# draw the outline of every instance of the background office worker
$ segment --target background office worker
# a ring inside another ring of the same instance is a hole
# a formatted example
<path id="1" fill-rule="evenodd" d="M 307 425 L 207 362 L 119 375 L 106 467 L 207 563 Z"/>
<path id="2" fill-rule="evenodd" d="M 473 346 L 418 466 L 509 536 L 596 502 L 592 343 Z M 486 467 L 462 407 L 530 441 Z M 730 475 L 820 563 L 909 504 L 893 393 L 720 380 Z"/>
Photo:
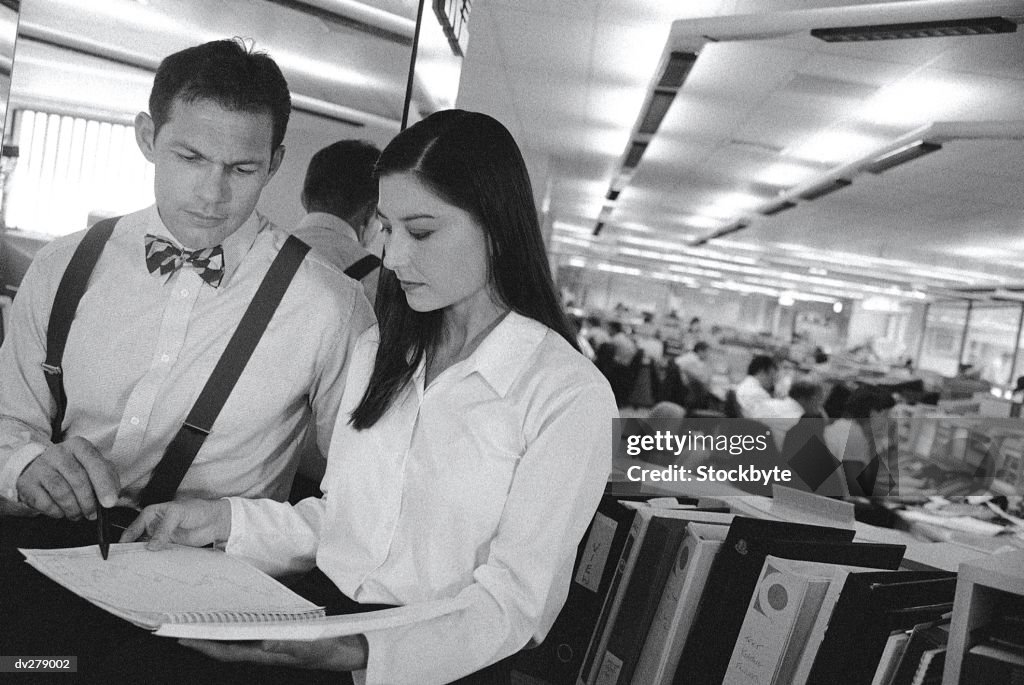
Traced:
<path id="1" fill-rule="evenodd" d="M 375 224 L 378 186 L 373 170 L 381 150 L 370 142 L 358 140 L 340 140 L 320 150 L 310 159 L 300 199 L 307 214 L 297 225 L 293 233 L 340 270 L 345 271 L 361 282 L 370 303 L 374 301 L 378 281 L 380 260 L 365 248 L 371 224 Z"/>
<path id="2" fill-rule="evenodd" d="M 135 117 L 136 138 L 143 155 L 155 165 L 155 206 L 121 217 L 103 250 L 75 316 L 63 360 L 63 378 L 68 399 L 63 442 L 51 443 L 50 421 L 55 407 L 40 367 L 45 355 L 47 318 L 57 286 L 83 232 L 55 240 L 40 251 L 26 275 L 14 303 L 11 328 L 0 350 L 0 493 L 6 508 L 65 520 L 94 516 L 97 497 L 103 505 L 134 504 L 169 442 L 180 426 L 287 236 L 254 210 L 261 193 L 281 164 L 290 105 L 287 83 L 273 60 L 233 39 L 192 47 L 165 58 L 156 73 L 148 111 Z M 314 254 L 307 254 L 207 439 L 177 491 L 180 497 L 286 497 L 295 468 L 297 447 L 311 425 L 326 454 L 343 385 L 346 366 L 360 345 L 371 346 L 376 336 L 372 313 L 358 286 Z M 164 251 L 161 240 L 199 254 L 195 265 Z M 4 544 L 11 543 L 16 527 L 4 520 Z M 47 544 L 37 527 L 26 542 L 39 546 Z M 96 533 L 83 527 L 88 542 Z"/>

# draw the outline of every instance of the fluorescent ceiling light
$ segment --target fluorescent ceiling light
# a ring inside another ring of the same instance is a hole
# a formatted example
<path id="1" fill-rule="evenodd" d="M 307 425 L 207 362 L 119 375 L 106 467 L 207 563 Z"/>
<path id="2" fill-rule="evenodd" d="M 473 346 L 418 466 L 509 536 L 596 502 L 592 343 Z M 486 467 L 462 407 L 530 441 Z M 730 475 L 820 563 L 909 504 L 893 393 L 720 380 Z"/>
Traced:
<path id="1" fill-rule="evenodd" d="M 1017 27 L 1015 22 L 999 17 L 976 18 L 893 24 L 811 29 L 811 35 L 827 42 L 855 42 L 900 39 L 958 36 L 983 35 L 1015 32 Z"/>
<path id="2" fill-rule="evenodd" d="M 956 118 L 964 105 L 988 97 L 998 97 L 998 94 L 987 92 L 979 86 L 968 82 L 956 82 L 943 79 L 914 76 L 899 80 L 882 89 L 864 103 L 857 111 L 857 118 L 877 125 L 910 128 L 945 119 Z"/>
<path id="3" fill-rule="evenodd" d="M 941 144 L 924 141 L 918 141 L 902 147 L 874 160 L 864 167 L 866 171 L 877 174 L 909 161 L 943 148 Z"/>
<path id="4" fill-rule="evenodd" d="M 810 178 L 818 170 L 802 165 L 781 162 L 777 162 L 767 167 L 755 176 L 755 181 L 769 185 L 787 187 L 794 186 Z"/>
<path id="5" fill-rule="evenodd" d="M 764 200 L 764 198 L 751 194 L 739 192 L 733 192 L 720 195 L 716 198 L 715 205 L 735 210 L 750 210 L 761 204 Z"/>
<path id="6" fill-rule="evenodd" d="M 810 138 L 784 150 L 783 155 L 824 164 L 836 164 L 860 157 L 878 148 L 882 141 L 873 137 L 846 131 L 825 131 L 814 135 Z"/>
<path id="7" fill-rule="evenodd" d="M 690 227 L 701 229 L 714 229 L 719 227 L 723 224 L 721 218 L 716 218 L 699 215 L 693 215 L 682 220 L 682 223 Z"/>

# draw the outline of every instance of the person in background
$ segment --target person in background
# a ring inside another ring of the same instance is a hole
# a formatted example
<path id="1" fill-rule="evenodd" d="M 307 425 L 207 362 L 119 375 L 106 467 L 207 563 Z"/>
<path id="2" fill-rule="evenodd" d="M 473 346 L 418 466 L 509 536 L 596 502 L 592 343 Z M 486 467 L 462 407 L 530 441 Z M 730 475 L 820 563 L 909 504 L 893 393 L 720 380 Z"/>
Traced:
<path id="1" fill-rule="evenodd" d="M 699 382 L 706 388 L 710 388 L 712 376 L 712 370 L 708 362 L 710 357 L 710 348 L 707 342 L 697 340 L 691 351 L 676 358 L 675 363 L 681 372 L 687 376 L 689 380 Z"/>
<path id="2" fill-rule="evenodd" d="M 611 337 L 599 317 L 593 315 L 586 317 L 583 333 L 593 349 L 596 353 L 602 345 L 609 342 Z"/>
<path id="3" fill-rule="evenodd" d="M 778 447 L 782 449 L 784 440 L 789 430 L 795 426 L 801 418 L 808 415 L 821 420 L 821 404 L 824 398 L 821 385 L 807 378 L 799 378 L 791 383 L 786 398 L 771 398 L 760 402 L 755 418 L 762 421 L 771 428 Z"/>
<path id="4" fill-rule="evenodd" d="M 824 429 L 824 441 L 830 452 L 841 459 L 846 482 L 851 495 L 883 495 L 896 494 L 897 472 L 895 454 L 896 446 L 893 422 L 889 420 L 889 411 L 895 404 L 891 394 L 870 386 L 861 386 L 851 393 L 846 403 L 842 418 L 833 422 Z"/>
<path id="5" fill-rule="evenodd" d="M 301 194 L 301 202 L 307 213 L 291 232 L 340 270 L 361 283 L 368 299 L 373 303 L 376 295 L 380 259 L 363 247 L 374 222 L 378 189 L 372 170 L 381 151 L 373 143 L 360 140 L 341 140 L 325 147 L 314 154 L 308 165 Z"/>
<path id="6" fill-rule="evenodd" d="M 592 361 L 597 357 L 594 350 L 583 331 L 583 321 L 579 316 L 573 315 L 568 315 L 569 321 L 576 335 L 576 342 L 582 354 Z"/>
<path id="7" fill-rule="evenodd" d="M 771 400 L 778 374 L 778 365 L 772 357 L 765 355 L 755 355 L 749 364 L 746 377 L 735 387 L 736 399 L 744 416 L 750 418 L 760 418 L 760 405 L 767 400 Z"/>
<path id="8" fill-rule="evenodd" d="M 379 214 L 387 239 L 380 296 L 381 338 L 375 361 L 365 357 L 350 375 L 329 458 L 324 499 L 312 498 L 292 506 L 265 500 L 227 500 L 148 507 L 123 536 L 127 542 L 148 530 L 153 547 L 170 541 L 193 545 L 217 544 L 275 574 L 316 570 L 336 585 L 337 605 L 355 611 L 354 603 L 409 605 L 447 597 L 466 602 L 466 608 L 448 616 L 358 636 L 314 641 L 247 644 L 189 643 L 214 658 L 347 671 L 364 669 L 367 684 L 448 683 L 475 673 L 466 683 L 509 682 L 506 667 L 496 663 L 546 634 L 565 601 L 578 544 L 596 510 L 611 468 L 610 428 L 617 412 L 609 385 L 577 350 L 553 288 L 525 165 L 513 138 L 499 122 L 483 114 L 448 109 L 431 115 L 400 133 L 381 154 Z M 179 663 L 178 645 L 148 638 L 164 654 L 161 662 L 147 655 L 138 668 L 159 668 L 153 663 Z M 206 671 L 205 682 L 223 682 L 231 667 Z"/>

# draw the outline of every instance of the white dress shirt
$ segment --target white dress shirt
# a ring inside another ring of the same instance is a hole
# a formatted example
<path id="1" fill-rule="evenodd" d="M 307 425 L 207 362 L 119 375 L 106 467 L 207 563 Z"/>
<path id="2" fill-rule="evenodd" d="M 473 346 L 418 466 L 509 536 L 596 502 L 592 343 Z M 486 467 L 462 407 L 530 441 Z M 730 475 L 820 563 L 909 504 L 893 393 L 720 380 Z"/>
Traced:
<path id="1" fill-rule="evenodd" d="M 122 487 L 120 504 L 133 504 L 208 378 L 241 317 L 288 235 L 255 213 L 223 242 L 225 274 L 219 289 L 204 283 L 195 270 L 185 266 L 169 276 L 152 275 L 146 267 L 144 237 L 148 232 L 173 240 L 154 207 L 120 218 L 94 270 L 71 327 L 63 362 L 68 405 L 64 423 L 65 435 L 86 437 L 115 466 Z M 377 335 L 373 315 L 358 286 L 314 254 L 307 255 L 178 491 L 179 497 L 243 496 L 285 498 L 294 473 L 297 450 L 312 421 L 320 447 L 326 453 L 343 389 L 347 362 L 359 346 L 372 346 Z M 35 257 L 14 300 L 11 326 L 0 350 L 0 497 L 16 501 L 16 480 L 27 464 L 50 445 L 51 397 L 42 370 L 49 313 L 59 281 L 84 231 L 46 244 Z"/>
<path id="2" fill-rule="evenodd" d="M 291 233 L 309 245 L 312 249 L 337 268 L 343 271 L 371 253 L 360 244 L 356 230 L 347 222 L 332 214 L 321 212 L 311 212 L 302 218 Z M 360 280 L 370 302 L 374 302 L 380 269 L 376 268 Z"/>
<path id="3" fill-rule="evenodd" d="M 226 549 L 275 574 L 305 570 L 316 564 L 348 596 L 360 602 L 405 604 L 458 596 L 469 601 L 469 609 L 402 628 L 368 633 L 369 660 L 365 678 L 368 683 L 448 683 L 518 651 L 531 639 L 543 640 L 565 599 L 578 544 L 594 512 L 611 469 L 612 419 L 619 416 L 608 383 L 591 363 L 545 326 L 513 312 L 506 316 L 469 358 L 446 369 L 425 389 L 423 364 L 388 412 L 371 429 L 355 431 L 344 418 L 358 404 L 373 363 L 371 353 L 354 359 L 323 482 L 325 499 L 308 499 L 293 507 L 281 503 L 232 498 L 232 530 Z"/>
<path id="4" fill-rule="evenodd" d="M 735 388 L 736 398 L 744 417 L 757 419 L 760 418 L 759 413 L 760 404 L 773 398 L 755 377 L 748 375 Z"/>

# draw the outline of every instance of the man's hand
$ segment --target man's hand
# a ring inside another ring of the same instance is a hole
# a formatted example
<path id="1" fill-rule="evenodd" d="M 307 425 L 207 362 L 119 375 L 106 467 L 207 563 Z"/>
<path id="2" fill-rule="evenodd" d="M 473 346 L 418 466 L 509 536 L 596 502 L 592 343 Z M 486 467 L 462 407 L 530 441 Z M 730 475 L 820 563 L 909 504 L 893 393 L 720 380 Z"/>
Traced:
<path id="1" fill-rule="evenodd" d="M 184 646 L 189 647 L 221 661 L 243 661 L 271 665 L 278 665 L 321 670 L 350 671 L 366 668 L 368 656 L 368 643 L 363 635 L 308 641 L 223 642 L 185 639 L 178 641 Z"/>
<path id="2" fill-rule="evenodd" d="M 48 448 L 32 461 L 21 473 L 16 484 L 19 500 L 24 504 L 52 518 L 78 519 L 82 517 L 92 519 L 96 517 L 97 506 L 112 507 L 116 505 L 120 488 L 119 479 L 114 468 L 89 441 L 81 437 L 75 436 Z"/>
<path id="3" fill-rule="evenodd" d="M 119 541 L 123 543 L 135 541 L 146 532 L 150 538 L 146 546 L 150 550 L 164 549 L 172 542 L 196 547 L 227 542 L 231 528 L 231 507 L 227 499 L 217 500 L 192 500 L 162 503 L 146 507 L 123 533 Z"/>

